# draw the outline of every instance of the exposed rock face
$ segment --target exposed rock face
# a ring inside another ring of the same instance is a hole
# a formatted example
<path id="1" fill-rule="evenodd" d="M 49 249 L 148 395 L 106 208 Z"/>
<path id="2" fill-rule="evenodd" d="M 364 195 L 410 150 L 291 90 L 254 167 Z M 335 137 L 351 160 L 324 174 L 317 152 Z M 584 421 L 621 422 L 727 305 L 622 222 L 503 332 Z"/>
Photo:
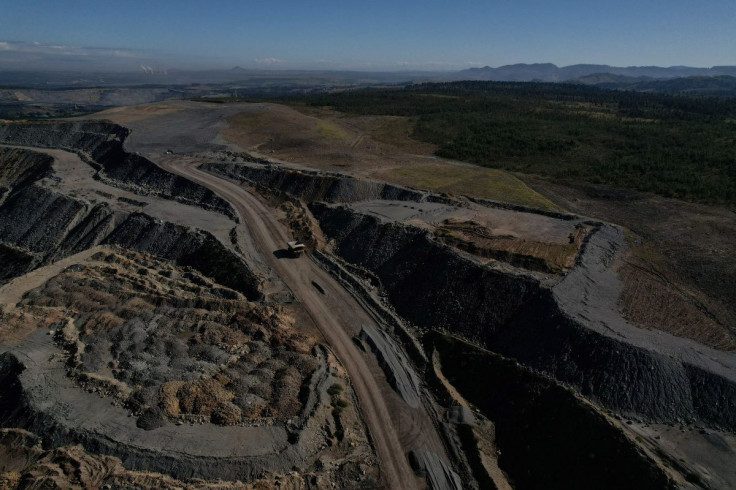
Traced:
<path id="1" fill-rule="evenodd" d="M 124 142 L 130 132 L 127 128 L 106 122 L 55 122 L 44 123 L 21 123 L 0 125 L 0 142 L 8 144 L 64 149 L 78 153 L 100 169 L 99 177 L 108 183 L 139 193 L 156 195 L 218 211 L 232 217 L 236 216 L 231 206 L 208 189 L 184 178 L 167 172 L 145 158 L 125 151 Z"/>
<path id="2" fill-rule="evenodd" d="M 228 249 L 208 232 L 192 229 L 155 219 L 144 214 L 136 213 L 129 215 L 115 211 L 105 204 L 93 206 L 36 185 L 32 185 L 5 202 L 0 208 L 0 235 L 7 246 L 28 250 L 36 254 L 36 260 L 30 260 L 28 254 L 21 254 L 13 260 L 15 274 L 3 273 L 9 277 L 27 272 L 40 263 L 47 262 L 73 254 L 99 244 L 115 244 L 143 252 L 147 252 L 183 265 L 192 266 L 221 283 L 241 292 L 251 299 L 257 299 L 261 296 L 258 278 L 241 258 Z M 28 264 L 25 269 L 19 264 Z"/>
<path id="3" fill-rule="evenodd" d="M 140 213 L 130 214 L 114 209 L 106 203 L 92 204 L 84 200 L 74 198 L 43 186 L 38 180 L 53 175 L 50 159 L 44 155 L 21 150 L 9 150 L 0 154 L 4 158 L 0 182 L 8 190 L 0 204 L 0 257 L 5 259 L 0 264 L 0 282 L 27 272 L 38 266 L 101 244 L 117 244 L 140 251 L 151 253 L 180 264 L 194 267 L 222 284 L 242 292 L 250 299 L 260 299 L 260 280 L 249 268 L 244 260 L 228 249 L 209 233 L 162 221 Z"/>
<path id="4" fill-rule="evenodd" d="M 92 230 L 76 229 L 75 225 L 84 221 L 88 218 L 97 217 L 105 213 L 106 209 L 96 208 L 89 209 L 87 204 L 41 186 L 35 184 L 23 188 L 12 194 L 0 208 L 0 235 L 5 242 L 36 252 L 48 252 L 58 249 L 64 241 L 68 244 L 75 239 L 81 240 L 84 236 L 79 233 Z M 64 254 L 59 249 L 57 253 Z"/>
<path id="5" fill-rule="evenodd" d="M 378 218 L 354 213 L 346 207 L 331 207 L 312 204 L 311 209 L 328 237 L 335 240 L 338 254 L 349 262 L 365 267 L 379 277 L 397 311 L 413 323 L 423 327 L 453 330 L 471 339 L 484 340 L 500 326 L 507 324 L 530 299 L 539 294 L 539 282 L 529 276 L 514 276 L 480 266 L 454 252 L 450 248 L 432 240 L 425 230 L 397 223 L 381 223 Z"/>
<path id="6" fill-rule="evenodd" d="M 11 191 L 13 187 L 17 186 L 22 187 L 29 183 L 40 179 L 51 174 L 52 170 L 52 158 L 44 155 L 19 149 L 2 147 L 0 150 L 0 161 L 4 163 L 0 167 L 0 204 Z"/>
<path id="7" fill-rule="evenodd" d="M 427 196 L 423 192 L 399 186 L 377 181 L 357 179 L 343 175 L 275 168 L 270 166 L 245 164 L 207 163 L 200 167 L 205 170 L 211 171 L 237 181 L 246 180 L 254 184 L 283 192 L 293 197 L 309 202 L 321 201 L 333 203 L 350 202 L 372 199 L 377 199 L 411 201 L 422 201 Z"/>
<path id="8" fill-rule="evenodd" d="M 499 449 L 499 464 L 508 475 L 515 489 L 545 488 L 553 489 L 586 488 L 611 489 L 631 488 L 667 489 L 676 487 L 664 472 L 645 454 L 639 450 L 602 414 L 551 379 L 500 356 L 443 335 L 432 333 L 424 340 L 440 353 L 443 373 L 471 402 L 494 421 L 496 443 Z M 484 389 L 478 389 L 478 380 L 483 380 Z"/>
<path id="9" fill-rule="evenodd" d="M 103 242 L 153 254 L 166 259 L 172 260 L 181 265 L 193 267 L 222 284 L 243 293 L 250 299 L 260 299 L 260 279 L 252 272 L 244 260 L 229 250 L 219 241 L 209 233 L 201 230 L 192 230 L 182 226 L 160 221 L 141 213 L 131 215 L 108 235 Z"/>
<path id="10" fill-rule="evenodd" d="M 7 244 L 0 243 L 0 264 L 4 264 L 0 269 L 0 285 L 7 280 L 20 275 L 31 269 L 38 259 L 35 255 L 25 250 L 10 246 Z"/>
<path id="11" fill-rule="evenodd" d="M 727 355 L 666 334 L 641 331 L 626 324 L 621 317 L 605 318 L 609 325 L 586 318 L 585 314 L 598 315 L 594 307 L 587 304 L 587 290 L 573 300 L 567 284 L 551 287 L 543 285 L 530 275 L 503 272 L 484 266 L 433 240 L 428 232 L 401 223 L 382 223 L 375 217 L 355 213 L 346 207 L 315 204 L 310 207 L 327 237 L 335 240 L 335 251 L 345 260 L 368 269 L 378 276 L 398 313 L 416 325 L 446 330 L 480 342 L 492 350 L 515 358 L 526 365 L 543 371 L 577 387 L 581 392 L 612 408 L 666 422 L 697 419 L 711 426 L 736 430 L 736 384 L 733 380 L 733 361 Z M 590 282 L 591 277 L 573 278 L 576 284 Z M 575 271 L 584 271 L 586 264 L 581 264 Z M 600 240 L 611 239 L 601 232 Z"/>

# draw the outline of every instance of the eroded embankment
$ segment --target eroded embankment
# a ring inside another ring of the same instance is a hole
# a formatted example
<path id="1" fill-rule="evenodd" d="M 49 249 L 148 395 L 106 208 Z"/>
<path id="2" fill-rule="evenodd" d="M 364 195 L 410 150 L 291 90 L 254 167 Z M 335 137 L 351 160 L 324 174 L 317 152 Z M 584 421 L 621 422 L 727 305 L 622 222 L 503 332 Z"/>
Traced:
<path id="1" fill-rule="evenodd" d="M 666 422 L 697 420 L 709 426 L 736 430 L 736 385 L 730 378 L 698 358 L 674 355 L 639 345 L 622 335 L 594 329 L 560 307 L 552 290 L 530 275 L 500 271 L 484 266 L 433 240 L 427 231 L 399 223 L 383 223 L 377 218 L 357 213 L 346 207 L 314 204 L 311 209 L 326 236 L 334 240 L 336 253 L 349 262 L 367 268 L 379 277 L 391 302 L 399 314 L 416 325 L 449 331 L 477 341 L 492 350 L 514 358 L 528 366 L 548 373 L 563 382 L 572 384 L 584 394 L 610 408 Z"/>
<path id="2" fill-rule="evenodd" d="M 0 275 L 0 281 L 26 273 L 38 266 L 101 244 L 117 244 L 193 267 L 222 284 L 242 292 L 250 299 L 260 298 L 260 281 L 243 260 L 206 231 L 193 229 L 159 220 L 142 213 L 127 213 L 114 208 L 106 203 L 93 204 L 84 200 L 74 198 L 43 186 L 38 180 L 53 175 L 49 157 L 38 153 L 14 149 L 5 149 L 0 154 L 1 168 L 0 185 L 7 189 L 0 204 L 0 255 L 3 259 Z"/>
<path id="3" fill-rule="evenodd" d="M 56 121 L 39 123 L 17 123 L 0 125 L 0 142 L 15 145 L 62 149 L 78 153 L 83 159 L 99 167 L 98 177 L 107 183 L 141 194 L 151 194 L 210 209 L 223 213 L 231 217 L 236 216 L 231 206 L 224 200 L 205 187 L 165 171 L 146 158 L 125 151 L 124 143 L 130 132 L 127 128 L 107 122 L 65 122 Z"/>

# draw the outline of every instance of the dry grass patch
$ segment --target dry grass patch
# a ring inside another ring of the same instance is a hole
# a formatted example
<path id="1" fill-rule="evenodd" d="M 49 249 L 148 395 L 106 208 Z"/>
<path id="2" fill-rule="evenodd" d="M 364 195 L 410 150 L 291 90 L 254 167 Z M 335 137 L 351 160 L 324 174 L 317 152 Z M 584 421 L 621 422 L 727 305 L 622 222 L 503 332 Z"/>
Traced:
<path id="1" fill-rule="evenodd" d="M 658 252 L 650 247 L 640 246 L 631 250 L 624 260 L 618 271 L 621 277 L 623 285 L 619 303 L 623 313 L 628 320 L 643 328 L 652 328 L 670 333 L 676 336 L 691 339 L 719 350 L 736 351 L 736 336 L 712 317 L 705 306 L 699 299 L 697 293 L 690 291 L 676 280 L 676 276 L 663 264 Z"/>
<path id="2" fill-rule="evenodd" d="M 414 155 L 419 155 L 432 156 L 437 149 L 437 145 L 416 140 L 411 137 L 414 127 L 414 122 L 412 118 L 400 116 L 363 116 L 359 117 L 346 117 L 345 121 L 367 133 L 374 141 L 388 145 L 398 151 Z"/>
<path id="3" fill-rule="evenodd" d="M 510 173 L 501 170 L 471 166 L 434 163 L 414 164 L 381 172 L 376 175 L 380 179 L 408 186 L 436 191 L 454 195 L 462 195 L 495 200 L 534 207 L 539 209 L 556 211 L 561 209 L 551 201 L 535 191 Z"/>
<path id="4" fill-rule="evenodd" d="M 348 130 L 333 121 L 305 115 L 285 106 L 268 105 L 236 114 L 227 118 L 229 127 L 221 132 L 225 138 L 245 149 L 252 149 L 266 153 L 273 152 L 279 153 L 299 149 L 308 160 L 310 152 L 319 152 L 328 149 L 348 149 L 356 136 Z"/>

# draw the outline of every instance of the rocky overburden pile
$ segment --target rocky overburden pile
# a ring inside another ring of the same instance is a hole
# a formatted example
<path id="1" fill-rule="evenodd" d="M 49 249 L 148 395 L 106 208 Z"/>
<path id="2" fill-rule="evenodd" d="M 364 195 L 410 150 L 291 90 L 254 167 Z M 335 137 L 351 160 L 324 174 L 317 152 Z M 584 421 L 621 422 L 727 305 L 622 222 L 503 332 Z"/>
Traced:
<path id="1" fill-rule="evenodd" d="M 148 254 L 112 247 L 104 247 L 83 263 L 72 265 L 26 295 L 3 320 L 0 332 L 0 425 L 42 443 L 45 449 L 56 449 L 57 462 L 93 464 L 88 474 L 77 474 L 75 486 L 87 486 L 105 476 L 98 473 L 118 460 L 127 470 L 152 471 L 183 479 L 250 481 L 295 472 L 309 476 L 309 483 L 346 488 L 375 487 L 376 462 L 358 416 L 349 383 L 337 372 L 335 360 L 314 338 L 302 333 L 288 309 L 247 302 L 236 292 L 211 281 L 190 268 L 177 266 Z M 29 324 L 33 327 L 24 338 L 11 344 L 2 342 L 7 334 Z M 23 441 L 6 441 L 0 432 L 0 455 L 25 448 Z M 36 457 L 29 457 L 25 463 L 9 464 L 0 469 L 0 482 L 10 467 L 25 472 Z M 27 474 L 27 485 L 40 485 L 43 475 Z M 68 459 L 64 447 L 77 444 L 76 458 Z M 341 401 L 339 414 L 333 406 L 338 397 Z M 151 474 L 147 487 L 158 484 Z M 332 393 L 338 386 L 340 397 Z"/>

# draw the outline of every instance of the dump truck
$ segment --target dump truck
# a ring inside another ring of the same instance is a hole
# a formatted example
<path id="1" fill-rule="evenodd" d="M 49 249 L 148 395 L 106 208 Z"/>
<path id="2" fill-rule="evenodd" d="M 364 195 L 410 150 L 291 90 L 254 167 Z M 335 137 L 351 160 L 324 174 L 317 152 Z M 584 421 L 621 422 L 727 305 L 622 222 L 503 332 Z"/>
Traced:
<path id="1" fill-rule="evenodd" d="M 305 245 L 297 240 L 293 241 L 287 242 L 289 252 L 295 257 L 299 256 L 303 253 L 305 249 Z"/>

